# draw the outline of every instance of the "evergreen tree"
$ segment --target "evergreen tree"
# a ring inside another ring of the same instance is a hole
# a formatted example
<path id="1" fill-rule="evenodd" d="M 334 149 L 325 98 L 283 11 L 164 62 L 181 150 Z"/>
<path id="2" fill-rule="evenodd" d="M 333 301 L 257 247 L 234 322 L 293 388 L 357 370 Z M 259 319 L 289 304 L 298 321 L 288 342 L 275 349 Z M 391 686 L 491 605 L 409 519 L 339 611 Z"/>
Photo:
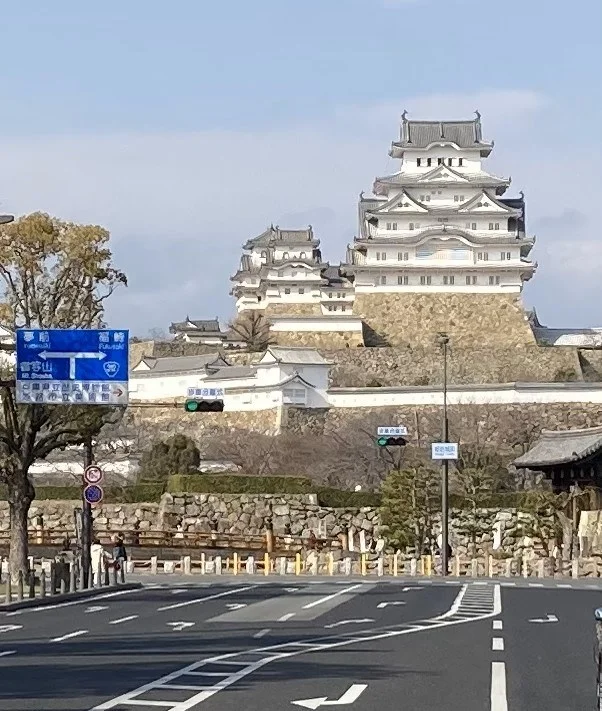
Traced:
<path id="1" fill-rule="evenodd" d="M 140 464 L 142 481 L 161 481 L 171 475 L 193 473 L 197 471 L 200 464 L 200 452 L 194 441 L 185 435 L 177 434 L 167 440 L 158 442 L 142 455 Z"/>

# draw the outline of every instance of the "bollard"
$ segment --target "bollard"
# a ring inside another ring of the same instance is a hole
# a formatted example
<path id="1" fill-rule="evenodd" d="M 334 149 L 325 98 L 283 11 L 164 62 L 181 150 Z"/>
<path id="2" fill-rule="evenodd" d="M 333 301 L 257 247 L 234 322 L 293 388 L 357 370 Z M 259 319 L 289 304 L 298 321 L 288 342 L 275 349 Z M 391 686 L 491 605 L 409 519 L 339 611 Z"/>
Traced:
<path id="1" fill-rule="evenodd" d="M 100 588 L 98 587 L 102 587 L 102 559 L 100 559 L 98 564 L 96 576 L 96 583 L 95 587 Z"/>
<path id="2" fill-rule="evenodd" d="M 222 559 L 219 555 L 214 557 L 214 572 L 217 576 L 222 574 Z"/>
<path id="3" fill-rule="evenodd" d="M 225 572 L 228 573 L 229 573 L 230 569 L 230 557 L 228 556 L 226 557 L 225 566 Z"/>
<path id="4" fill-rule="evenodd" d="M 545 577 L 545 570 L 544 559 L 539 559 L 537 562 L 537 577 L 541 578 Z"/>
<path id="5" fill-rule="evenodd" d="M 271 564 L 270 557 L 269 553 L 266 552 L 264 555 L 264 575 L 267 576 L 270 574 L 271 570 Z"/>
<path id="6" fill-rule="evenodd" d="M 43 567 L 40 573 L 40 597 L 44 598 L 46 595 L 46 573 Z"/>
<path id="7" fill-rule="evenodd" d="M 396 551 L 394 555 L 393 556 L 393 577 L 397 577 L 399 573 L 399 551 Z"/>
<path id="8" fill-rule="evenodd" d="M 432 574 L 432 556 L 430 555 L 426 555 L 423 562 L 424 564 L 424 573 L 425 575 L 430 577 Z"/>
<path id="9" fill-rule="evenodd" d="M 412 576 L 416 576 L 417 574 L 417 559 L 415 558 L 411 558 L 410 561 L 410 575 Z"/>
<path id="10" fill-rule="evenodd" d="M 493 577 L 493 559 L 492 555 L 489 554 L 487 557 L 487 576 L 489 577 Z"/>
<path id="11" fill-rule="evenodd" d="M 474 577 L 478 577 L 478 559 L 474 558 L 472 559 L 471 560 L 471 576 Z"/>
<path id="12" fill-rule="evenodd" d="M 382 576 L 384 575 L 384 571 L 385 563 L 384 558 L 382 555 L 378 558 L 377 565 L 377 574 L 378 576 Z"/>
<path id="13" fill-rule="evenodd" d="M 352 561 L 351 557 L 347 556 L 346 558 L 345 556 L 343 563 L 344 574 L 348 576 L 352 575 Z"/>
<path id="14" fill-rule="evenodd" d="M 238 553 L 234 551 L 233 556 L 233 573 L 234 575 L 238 575 L 239 559 Z"/>
<path id="15" fill-rule="evenodd" d="M 183 573 L 186 575 L 191 575 L 191 556 L 184 556 L 183 561 Z"/>
<path id="16" fill-rule="evenodd" d="M 254 556 L 248 556 L 246 562 L 246 570 L 248 574 L 255 574 L 256 571 L 255 562 Z"/>
<path id="17" fill-rule="evenodd" d="M 35 598 L 35 571 L 32 566 L 29 570 L 28 582 L 29 586 L 28 595 L 29 599 Z"/>
<path id="18" fill-rule="evenodd" d="M 12 600 L 12 581 L 11 579 L 10 568 L 7 572 L 7 577 L 5 591 L 5 602 L 9 604 Z"/>
<path id="19" fill-rule="evenodd" d="M 117 587 L 118 581 L 118 572 L 116 564 L 112 564 L 112 584 Z"/>
<path id="20" fill-rule="evenodd" d="M 528 564 L 526 556 L 523 556 L 522 561 L 522 574 L 524 578 L 528 578 L 529 575 Z"/>
<path id="21" fill-rule="evenodd" d="M 334 556 L 331 550 L 328 554 L 328 574 L 332 576 L 333 574 L 334 576 Z"/>
<path id="22" fill-rule="evenodd" d="M 578 559 L 575 559 L 571 561 L 571 574 L 572 578 L 578 578 L 579 576 L 579 563 Z"/>
<path id="23" fill-rule="evenodd" d="M 152 556 L 150 559 L 150 571 L 152 575 L 156 575 L 158 570 L 158 560 L 157 556 Z"/>
<path id="24" fill-rule="evenodd" d="M 69 566 L 69 592 L 76 592 L 76 576 L 75 563 L 76 562 L 72 561 Z"/>
<path id="25" fill-rule="evenodd" d="M 361 575 L 364 576 L 367 574 L 367 567 L 366 554 L 361 552 L 360 557 L 360 561 Z"/>
<path id="26" fill-rule="evenodd" d="M 460 557 L 457 555 L 453 558 L 452 573 L 455 577 L 460 577 L 460 572 L 461 568 L 460 563 Z"/>
<path id="27" fill-rule="evenodd" d="M 60 579 L 60 594 L 62 595 L 66 593 L 66 582 L 63 576 L 61 576 Z"/>
<path id="28" fill-rule="evenodd" d="M 273 529 L 269 528 L 265 531 L 266 547 L 268 553 L 272 553 L 274 546 L 274 538 Z"/>
<path id="29" fill-rule="evenodd" d="M 295 555 L 295 575 L 298 575 L 297 576 L 301 574 L 301 555 L 298 551 Z"/>
<path id="30" fill-rule="evenodd" d="M 504 573 L 505 577 L 511 577 L 512 575 L 512 560 L 513 559 L 509 558 L 505 560 L 505 568 Z"/>
<path id="31" fill-rule="evenodd" d="M 306 559 L 306 565 L 309 569 L 310 575 L 318 575 L 318 565 L 319 557 L 317 551 L 310 551 Z"/>
<path id="32" fill-rule="evenodd" d="M 23 590 L 24 583 L 23 578 L 23 574 L 22 570 L 18 570 L 17 587 L 17 601 L 22 601 L 24 596 L 24 588 Z"/>
<path id="33" fill-rule="evenodd" d="M 282 556 L 278 558 L 278 571 L 280 575 L 286 575 L 287 571 L 287 560 L 285 556 Z"/>

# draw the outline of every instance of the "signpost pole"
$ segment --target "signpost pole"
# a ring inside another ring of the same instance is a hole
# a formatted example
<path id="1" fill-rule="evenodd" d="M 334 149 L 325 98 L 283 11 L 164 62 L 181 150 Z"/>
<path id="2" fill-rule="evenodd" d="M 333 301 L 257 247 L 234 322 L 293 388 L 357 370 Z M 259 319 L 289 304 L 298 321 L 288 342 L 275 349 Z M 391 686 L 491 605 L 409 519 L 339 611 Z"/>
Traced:
<path id="1" fill-rule="evenodd" d="M 441 492 L 442 514 L 442 538 L 441 553 L 442 573 L 443 577 L 448 575 L 448 547 L 449 531 L 448 527 L 449 511 L 448 495 L 449 481 L 449 461 L 446 457 L 443 461 L 442 485 Z M 440 334 L 440 341 L 443 353 L 443 442 L 447 444 L 449 441 L 449 428 L 447 406 L 447 361 L 449 337 L 445 334 Z"/>
<path id="2" fill-rule="evenodd" d="M 82 502 L 83 508 L 82 521 L 82 587 L 85 589 L 92 586 L 89 578 L 91 565 L 91 553 L 90 553 L 92 533 L 92 509 L 91 505 L 86 499 L 83 494 L 85 487 L 85 483 L 82 489 Z M 92 439 L 89 436 L 84 444 L 84 468 L 91 466 L 94 462 Z"/>

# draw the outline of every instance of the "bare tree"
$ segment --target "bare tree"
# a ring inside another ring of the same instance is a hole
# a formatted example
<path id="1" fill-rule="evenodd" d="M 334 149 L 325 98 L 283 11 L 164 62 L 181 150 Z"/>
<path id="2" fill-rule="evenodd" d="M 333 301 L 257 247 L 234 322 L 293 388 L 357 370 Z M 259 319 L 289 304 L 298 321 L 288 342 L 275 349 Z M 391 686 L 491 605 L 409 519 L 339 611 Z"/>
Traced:
<path id="1" fill-rule="evenodd" d="M 10 308 L 11 326 L 30 328 L 87 328 L 101 326 L 105 302 L 118 286 L 128 284 L 125 275 L 113 266 L 108 232 L 101 227 L 64 222 L 36 212 L 0 229 L 0 283 L 4 289 L 0 299 Z M 35 460 L 43 459 L 55 450 L 83 443 L 87 438 L 95 436 L 107 421 L 120 419 L 122 413 L 120 409 L 98 406 L 17 404 L 14 376 L 0 380 L 2 407 L 0 418 L 0 483 L 7 485 L 11 528 L 9 559 L 12 575 L 27 571 L 28 542 L 27 535 L 28 510 L 35 494 L 29 475 L 29 468 Z"/>
<path id="2" fill-rule="evenodd" d="M 256 310 L 250 310 L 244 312 L 233 321 L 229 323 L 229 327 L 240 340 L 245 343 L 248 350 L 252 352 L 261 352 L 267 349 L 271 345 L 276 342 L 270 330 L 270 323 L 260 311 Z"/>

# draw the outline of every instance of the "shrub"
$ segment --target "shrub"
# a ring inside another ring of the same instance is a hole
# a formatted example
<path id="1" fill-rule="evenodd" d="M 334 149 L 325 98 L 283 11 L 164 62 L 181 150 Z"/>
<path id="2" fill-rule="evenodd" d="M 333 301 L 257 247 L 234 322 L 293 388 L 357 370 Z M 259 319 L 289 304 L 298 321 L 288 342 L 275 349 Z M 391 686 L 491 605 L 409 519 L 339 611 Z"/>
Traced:
<path id="1" fill-rule="evenodd" d="M 200 452 L 194 441 L 190 438 L 181 434 L 176 434 L 167 440 L 155 443 L 149 450 L 143 453 L 140 463 L 141 481 L 164 481 L 169 475 L 190 473 L 197 471 L 200 464 Z"/>

